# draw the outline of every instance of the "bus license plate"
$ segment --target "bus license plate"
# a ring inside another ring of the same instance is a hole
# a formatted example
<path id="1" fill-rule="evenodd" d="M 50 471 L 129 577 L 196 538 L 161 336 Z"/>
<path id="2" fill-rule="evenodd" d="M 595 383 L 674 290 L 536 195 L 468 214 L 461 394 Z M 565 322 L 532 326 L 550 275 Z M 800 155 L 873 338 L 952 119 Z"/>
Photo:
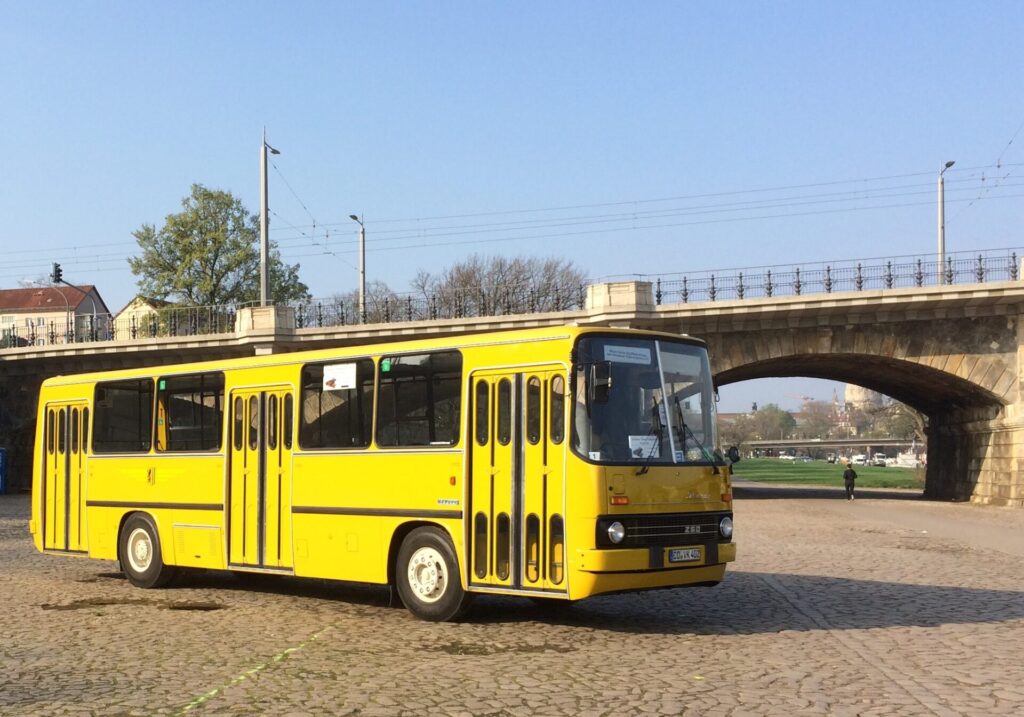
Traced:
<path id="1" fill-rule="evenodd" d="M 670 549 L 668 558 L 670 562 L 674 563 L 701 560 L 701 548 L 691 548 L 689 549 Z"/>

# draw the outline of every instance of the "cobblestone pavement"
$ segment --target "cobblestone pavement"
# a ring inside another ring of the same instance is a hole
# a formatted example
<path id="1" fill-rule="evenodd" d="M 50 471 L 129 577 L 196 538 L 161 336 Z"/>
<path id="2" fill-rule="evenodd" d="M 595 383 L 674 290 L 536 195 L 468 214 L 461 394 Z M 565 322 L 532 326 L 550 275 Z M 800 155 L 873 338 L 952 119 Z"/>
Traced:
<path id="1" fill-rule="evenodd" d="M 735 511 L 740 558 L 722 586 L 594 598 L 569 607 L 537 606 L 526 600 L 480 599 L 462 624 L 433 624 L 417 621 L 403 610 L 386 608 L 382 589 L 198 572 L 162 591 L 142 591 L 127 585 L 112 563 L 35 554 L 26 531 L 28 497 L 0 495 L 0 714 L 137 715 L 270 714 L 449 715 L 782 714 L 887 715 L 1024 714 L 1024 562 L 989 538 L 974 544 L 969 531 L 928 531 L 923 525 L 970 524 L 1024 536 L 1024 511 L 926 503 L 865 491 L 851 504 L 832 492 L 738 487 Z"/>

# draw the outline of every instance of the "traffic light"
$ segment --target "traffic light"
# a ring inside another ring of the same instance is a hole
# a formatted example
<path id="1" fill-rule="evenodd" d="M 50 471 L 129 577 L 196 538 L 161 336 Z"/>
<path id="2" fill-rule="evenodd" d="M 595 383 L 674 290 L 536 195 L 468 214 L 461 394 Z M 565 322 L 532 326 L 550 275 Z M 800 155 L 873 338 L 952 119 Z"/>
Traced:
<path id="1" fill-rule="evenodd" d="M 52 264 L 51 281 L 54 284 L 62 282 L 62 269 L 59 263 L 55 262 Z"/>

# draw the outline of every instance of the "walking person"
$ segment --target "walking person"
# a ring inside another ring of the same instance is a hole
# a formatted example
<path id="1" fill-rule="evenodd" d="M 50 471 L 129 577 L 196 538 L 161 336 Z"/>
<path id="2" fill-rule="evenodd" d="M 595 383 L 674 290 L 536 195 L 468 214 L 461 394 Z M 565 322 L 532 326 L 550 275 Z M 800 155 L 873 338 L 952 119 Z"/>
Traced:
<path id="1" fill-rule="evenodd" d="M 854 491 L 857 475 L 851 464 L 848 464 L 843 474 L 846 495 L 849 502 L 855 499 Z"/>

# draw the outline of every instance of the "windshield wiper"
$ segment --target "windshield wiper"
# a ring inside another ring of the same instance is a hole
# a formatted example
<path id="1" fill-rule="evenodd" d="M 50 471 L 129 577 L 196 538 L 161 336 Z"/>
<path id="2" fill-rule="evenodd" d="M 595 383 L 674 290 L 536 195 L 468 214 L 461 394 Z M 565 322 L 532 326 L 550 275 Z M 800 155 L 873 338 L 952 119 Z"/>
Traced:
<path id="1" fill-rule="evenodd" d="M 658 401 L 654 399 L 652 410 L 652 424 L 648 436 L 657 436 L 657 442 L 652 445 L 643 463 L 637 471 L 636 476 L 644 475 L 648 472 L 656 451 L 660 454 L 660 449 L 664 439 L 664 427 L 661 421 Z"/>
<path id="2" fill-rule="evenodd" d="M 677 417 L 683 433 L 682 439 L 682 449 L 685 457 L 686 436 L 688 435 L 702 452 L 704 456 L 712 465 L 714 475 L 719 475 L 720 473 L 717 463 L 713 456 L 695 436 L 692 431 L 686 424 L 684 420 L 684 415 L 679 401 L 678 396 L 673 396 Z"/>

